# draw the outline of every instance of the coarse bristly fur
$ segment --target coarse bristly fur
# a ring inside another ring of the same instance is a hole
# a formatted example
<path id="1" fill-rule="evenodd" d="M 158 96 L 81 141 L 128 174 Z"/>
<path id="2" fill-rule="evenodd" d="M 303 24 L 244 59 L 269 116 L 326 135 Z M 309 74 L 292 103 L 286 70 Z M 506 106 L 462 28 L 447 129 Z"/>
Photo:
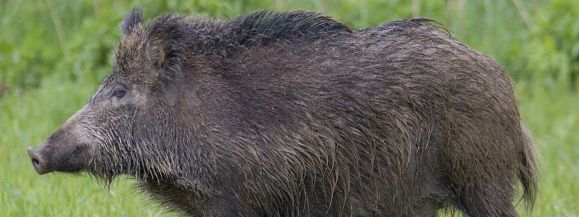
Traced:
<path id="1" fill-rule="evenodd" d="M 537 190 L 535 153 L 529 134 L 520 119 L 510 77 L 496 62 L 458 42 L 436 22 L 425 19 L 412 19 L 390 22 L 377 27 L 355 31 L 331 18 L 315 13 L 298 11 L 281 13 L 261 11 L 230 20 L 213 20 L 201 17 L 167 14 L 144 24 L 140 10 L 132 10 L 121 25 L 123 35 L 117 50 L 115 66 L 88 104 L 64 124 L 38 152 L 44 154 L 34 167 L 40 172 L 85 170 L 107 181 L 125 173 L 136 177 L 140 186 L 169 208 L 195 216 L 436 216 L 439 209 L 455 209 L 470 217 L 518 215 L 513 204 L 516 197 L 518 179 L 522 184 L 524 198 L 531 207 Z"/>

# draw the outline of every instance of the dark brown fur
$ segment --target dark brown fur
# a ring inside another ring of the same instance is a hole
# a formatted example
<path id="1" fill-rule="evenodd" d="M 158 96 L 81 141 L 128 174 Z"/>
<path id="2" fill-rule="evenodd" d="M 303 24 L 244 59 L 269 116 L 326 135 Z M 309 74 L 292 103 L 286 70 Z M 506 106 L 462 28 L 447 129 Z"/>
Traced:
<path id="1" fill-rule="evenodd" d="M 469 216 L 517 216 L 514 205 L 517 178 L 521 181 L 526 201 L 532 204 L 536 190 L 536 169 L 533 145 L 520 120 L 510 78 L 506 72 L 492 60 L 458 42 L 434 22 L 424 19 L 414 19 L 391 22 L 378 27 L 355 31 L 329 18 L 308 12 L 271 13 L 260 12 L 228 21 L 218 21 L 178 15 L 164 15 L 147 24 L 142 23 L 140 11 L 132 11 L 122 25 L 124 35 L 118 47 L 115 68 L 88 104 L 49 139 L 41 150 L 30 152 L 40 173 L 57 171 L 78 171 L 75 165 L 60 165 L 50 161 L 54 153 L 74 153 L 80 145 L 80 154 L 66 157 L 71 162 L 83 160 L 84 169 L 107 181 L 123 173 L 135 176 L 142 187 L 164 204 L 192 216 L 436 216 L 438 209 L 454 207 Z"/>

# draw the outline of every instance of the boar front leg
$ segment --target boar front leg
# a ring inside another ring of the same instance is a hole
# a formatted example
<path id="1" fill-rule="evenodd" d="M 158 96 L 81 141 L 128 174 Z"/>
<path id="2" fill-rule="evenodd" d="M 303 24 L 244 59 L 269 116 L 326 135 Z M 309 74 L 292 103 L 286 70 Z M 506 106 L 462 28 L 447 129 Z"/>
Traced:
<path id="1" fill-rule="evenodd" d="M 220 217 L 254 216 L 257 214 L 244 210 L 240 209 L 240 204 L 234 194 L 224 188 L 214 187 L 209 188 L 205 185 L 184 185 L 178 181 L 174 180 L 168 181 L 169 180 L 157 181 L 148 181 L 140 184 L 140 187 L 151 194 L 156 200 L 167 206 L 171 210 L 178 211 L 182 211 L 189 216 Z"/>

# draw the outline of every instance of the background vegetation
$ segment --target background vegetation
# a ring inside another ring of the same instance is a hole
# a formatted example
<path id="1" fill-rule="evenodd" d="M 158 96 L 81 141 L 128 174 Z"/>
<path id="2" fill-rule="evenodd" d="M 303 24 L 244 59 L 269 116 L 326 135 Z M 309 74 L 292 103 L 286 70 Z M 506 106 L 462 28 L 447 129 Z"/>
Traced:
<path id="1" fill-rule="evenodd" d="M 56 175 L 37 176 L 31 166 L 25 151 L 27 146 L 37 146 L 55 129 L 87 101 L 103 77 L 110 71 L 114 46 L 120 35 L 118 25 L 124 14 L 133 6 L 143 6 L 147 19 L 168 11 L 197 14 L 223 18 L 232 17 L 258 9 L 286 10 L 301 9 L 323 12 L 356 28 L 372 27 L 391 20 L 419 16 L 433 18 L 446 26 L 455 36 L 466 44 L 494 58 L 507 69 L 515 79 L 522 117 L 534 134 L 541 157 L 541 173 L 540 192 L 532 216 L 579 216 L 579 145 L 579 0 L 485 0 L 478 1 L 456 0 L 313 0 L 276 0 L 234 1 L 200 0 L 186 1 L 168 0 L 164 1 L 144 0 L 134 2 L 94 0 L 76 1 L 54 0 L 0 0 L 0 216 L 171 216 L 131 188 L 132 180 L 125 178 L 120 180 L 109 189 L 84 176 Z"/>

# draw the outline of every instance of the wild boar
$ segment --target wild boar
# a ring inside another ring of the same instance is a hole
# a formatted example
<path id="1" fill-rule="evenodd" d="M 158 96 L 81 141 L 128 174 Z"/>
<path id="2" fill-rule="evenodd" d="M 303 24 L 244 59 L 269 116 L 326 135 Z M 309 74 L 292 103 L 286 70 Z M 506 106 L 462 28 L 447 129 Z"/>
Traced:
<path id="1" fill-rule="evenodd" d="M 522 184 L 524 197 L 531 206 L 537 190 L 535 153 L 529 134 L 521 123 L 510 77 L 496 62 L 458 42 L 437 23 L 426 19 L 410 19 L 390 22 L 380 26 L 356 31 L 328 17 L 316 13 L 299 11 L 280 13 L 261 11 L 230 20 L 213 20 L 201 17 L 167 14 L 144 24 L 140 10 L 133 10 L 121 24 L 122 36 L 111 73 L 102 83 L 90 101 L 67 121 L 38 148 L 27 150 L 39 175 L 54 171 L 71 172 L 85 171 L 108 182 L 123 174 L 135 177 L 140 187 L 169 208 L 194 216 L 436 216 L 439 209 L 456 209 L 468 216 L 518 216 L 513 204 L 517 190 L 517 178 Z"/>

